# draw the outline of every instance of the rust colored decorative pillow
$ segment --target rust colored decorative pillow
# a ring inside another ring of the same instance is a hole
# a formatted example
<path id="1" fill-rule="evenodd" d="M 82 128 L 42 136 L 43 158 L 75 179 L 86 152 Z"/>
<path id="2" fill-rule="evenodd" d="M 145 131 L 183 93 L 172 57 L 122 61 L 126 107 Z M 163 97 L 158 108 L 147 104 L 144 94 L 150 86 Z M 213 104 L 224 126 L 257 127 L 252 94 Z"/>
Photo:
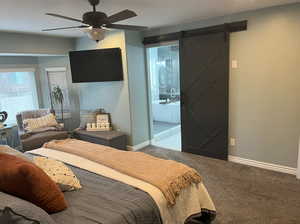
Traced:
<path id="1" fill-rule="evenodd" d="M 34 164 L 12 155 L 0 153 L 0 190 L 9 194 L 14 195 L 30 202 L 40 207 L 49 213 L 53 213 L 61 211 L 67 208 L 67 205 L 63 194 L 58 187 L 50 178 L 46 173 Z"/>

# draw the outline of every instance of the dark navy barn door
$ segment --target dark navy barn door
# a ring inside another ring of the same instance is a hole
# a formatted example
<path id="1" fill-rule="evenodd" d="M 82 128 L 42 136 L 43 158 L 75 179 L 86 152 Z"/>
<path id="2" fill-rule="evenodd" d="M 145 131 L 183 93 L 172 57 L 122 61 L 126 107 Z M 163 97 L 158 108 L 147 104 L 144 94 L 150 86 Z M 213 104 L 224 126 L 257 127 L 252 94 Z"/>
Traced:
<path id="1" fill-rule="evenodd" d="M 228 154 L 228 93 L 229 71 L 229 34 L 221 32 L 216 33 L 188 36 L 184 36 L 180 41 L 180 55 L 181 77 L 181 94 L 182 98 L 181 107 L 182 131 L 182 151 L 215 158 L 227 160 Z"/>

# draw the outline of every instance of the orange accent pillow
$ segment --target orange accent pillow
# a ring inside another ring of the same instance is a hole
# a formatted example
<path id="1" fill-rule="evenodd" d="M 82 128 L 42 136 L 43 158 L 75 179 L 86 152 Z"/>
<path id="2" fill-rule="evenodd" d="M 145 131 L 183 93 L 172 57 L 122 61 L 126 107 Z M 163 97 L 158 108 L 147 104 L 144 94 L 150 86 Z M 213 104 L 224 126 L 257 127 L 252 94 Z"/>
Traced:
<path id="1" fill-rule="evenodd" d="M 0 190 L 9 194 L 11 194 L 33 203 L 34 204 L 40 207 L 49 213 L 59 212 L 67 208 L 67 204 L 63 194 L 58 187 L 43 170 L 38 167 L 34 164 L 25 160 L 9 154 L 0 153 Z"/>

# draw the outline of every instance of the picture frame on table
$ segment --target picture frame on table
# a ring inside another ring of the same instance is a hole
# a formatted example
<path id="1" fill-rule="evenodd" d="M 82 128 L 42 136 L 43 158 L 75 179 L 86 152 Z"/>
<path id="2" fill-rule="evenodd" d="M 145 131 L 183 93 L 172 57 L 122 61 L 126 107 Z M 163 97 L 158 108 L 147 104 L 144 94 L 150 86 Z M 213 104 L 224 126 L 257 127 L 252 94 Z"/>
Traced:
<path id="1" fill-rule="evenodd" d="M 99 123 L 111 123 L 111 118 L 109 113 L 100 113 L 96 115 L 96 122 Z"/>

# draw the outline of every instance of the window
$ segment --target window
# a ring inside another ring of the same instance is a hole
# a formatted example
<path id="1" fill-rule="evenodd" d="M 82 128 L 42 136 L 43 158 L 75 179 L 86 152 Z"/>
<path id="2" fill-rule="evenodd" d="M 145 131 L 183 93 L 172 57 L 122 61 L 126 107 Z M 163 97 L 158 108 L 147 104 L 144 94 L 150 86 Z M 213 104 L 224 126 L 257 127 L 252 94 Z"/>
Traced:
<path id="1" fill-rule="evenodd" d="M 66 68 L 62 67 L 63 68 L 46 68 L 47 76 L 48 77 L 49 91 L 52 92 L 53 88 L 57 86 L 59 86 L 61 89 L 63 93 L 64 97 L 63 109 L 64 117 L 65 118 L 70 116 L 70 104 L 68 88 L 67 80 L 66 75 Z M 58 118 L 61 118 L 61 111 L 60 106 L 59 104 L 58 106 L 50 93 L 50 101 L 52 105 L 52 107 L 55 111 Z"/>
<path id="2" fill-rule="evenodd" d="M 26 110 L 34 110 L 39 108 L 36 88 L 35 75 L 35 69 L 0 69 L 0 111 L 5 111 L 9 114 L 6 123 L 16 123 L 16 113 Z"/>

